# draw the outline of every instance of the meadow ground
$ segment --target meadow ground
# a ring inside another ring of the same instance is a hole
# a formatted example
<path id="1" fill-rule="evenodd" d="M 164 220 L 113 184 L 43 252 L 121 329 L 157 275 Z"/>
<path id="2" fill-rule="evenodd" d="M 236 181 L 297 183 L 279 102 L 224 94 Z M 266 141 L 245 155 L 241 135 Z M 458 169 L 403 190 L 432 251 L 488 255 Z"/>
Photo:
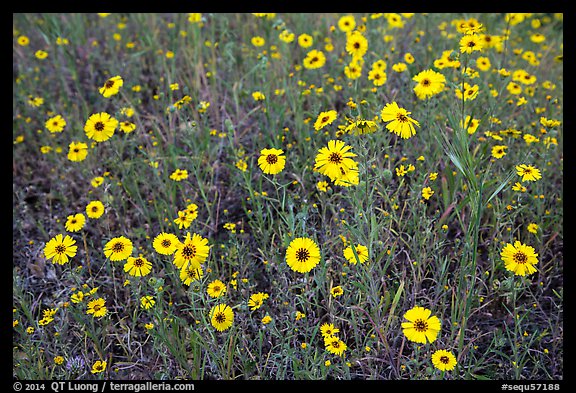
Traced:
<path id="1" fill-rule="evenodd" d="M 20 379 L 115 379 L 120 380 L 207 379 L 563 380 L 563 17 L 562 13 L 383 14 L 107 14 L 13 14 L 13 377 Z"/>

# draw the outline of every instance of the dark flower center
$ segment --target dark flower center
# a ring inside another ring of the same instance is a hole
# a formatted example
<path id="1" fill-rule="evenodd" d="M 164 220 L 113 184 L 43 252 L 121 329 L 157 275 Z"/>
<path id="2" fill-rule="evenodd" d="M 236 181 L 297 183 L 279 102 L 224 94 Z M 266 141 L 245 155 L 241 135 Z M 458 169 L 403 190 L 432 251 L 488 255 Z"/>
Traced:
<path id="1" fill-rule="evenodd" d="M 55 252 L 59 254 L 61 254 L 65 253 L 66 249 L 66 247 L 64 245 L 60 244 L 55 247 Z"/>
<path id="2" fill-rule="evenodd" d="M 196 247 L 193 245 L 186 245 L 182 250 L 182 254 L 186 259 L 190 259 L 195 257 L 197 250 L 196 252 Z"/>
<path id="3" fill-rule="evenodd" d="M 444 355 L 440 357 L 439 361 L 444 364 L 448 364 L 450 361 L 449 357 L 445 355 Z"/>
<path id="4" fill-rule="evenodd" d="M 398 113 L 396 116 L 397 120 L 403 123 L 406 122 L 408 122 L 407 116 L 401 113 Z"/>
<path id="5" fill-rule="evenodd" d="M 518 252 L 514 254 L 513 258 L 516 263 L 522 264 L 526 263 L 528 259 L 527 255 L 522 252 Z"/>
<path id="6" fill-rule="evenodd" d="M 124 244 L 120 242 L 118 242 L 113 244 L 112 249 L 115 252 L 122 252 L 124 249 Z"/>
<path id="7" fill-rule="evenodd" d="M 270 154 L 266 156 L 266 162 L 269 164 L 274 164 L 278 162 L 278 158 L 277 156 L 273 154 Z"/>
<path id="8" fill-rule="evenodd" d="M 419 319 L 417 319 L 414 323 L 413 325 L 415 330 L 419 332 L 426 332 L 428 329 L 428 324 L 425 320 Z"/>
<path id="9" fill-rule="evenodd" d="M 329 155 L 328 160 L 331 163 L 336 164 L 340 164 L 343 160 L 343 158 L 341 154 L 337 152 L 334 152 Z"/>
<path id="10" fill-rule="evenodd" d="M 303 248 L 301 248 L 297 250 L 296 255 L 296 259 L 300 262 L 306 262 L 310 257 L 310 253 L 307 249 Z"/>
<path id="11" fill-rule="evenodd" d="M 99 131 L 103 131 L 105 128 L 105 126 L 103 122 L 96 122 L 94 126 L 95 130 Z"/>
<path id="12" fill-rule="evenodd" d="M 217 312 L 215 316 L 215 321 L 220 324 L 224 323 L 226 321 L 226 317 L 224 313 L 222 312 Z"/>

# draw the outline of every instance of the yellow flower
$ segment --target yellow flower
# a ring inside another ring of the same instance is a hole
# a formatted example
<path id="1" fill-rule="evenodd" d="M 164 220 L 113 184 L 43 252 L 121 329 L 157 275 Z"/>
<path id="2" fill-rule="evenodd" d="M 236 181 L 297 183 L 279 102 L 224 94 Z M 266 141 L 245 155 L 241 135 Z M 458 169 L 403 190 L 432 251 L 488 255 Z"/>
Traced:
<path id="1" fill-rule="evenodd" d="M 366 246 L 359 244 L 355 246 L 351 245 L 344 249 L 344 256 L 348 262 L 355 265 L 359 261 L 363 264 L 368 260 L 369 256 L 368 248 Z"/>
<path id="2" fill-rule="evenodd" d="M 368 80 L 372 81 L 374 86 L 381 86 L 385 84 L 387 80 L 387 76 L 386 72 L 376 68 L 374 68 L 369 71 L 368 76 Z"/>
<path id="3" fill-rule="evenodd" d="M 519 241 L 515 241 L 513 245 L 508 243 L 501 252 L 501 257 L 505 264 L 505 268 L 517 275 L 524 276 L 535 272 L 538 270 L 533 266 L 538 263 L 538 256 L 533 247 L 524 244 Z"/>
<path id="4" fill-rule="evenodd" d="M 515 191 L 522 192 L 526 192 L 527 190 L 527 188 L 523 186 L 520 182 L 516 182 L 512 187 L 512 190 Z"/>
<path id="5" fill-rule="evenodd" d="M 286 251 L 285 259 L 289 267 L 296 272 L 305 273 L 310 271 L 320 262 L 321 256 L 319 247 L 312 239 L 305 237 L 300 237 L 292 240 Z"/>
<path id="6" fill-rule="evenodd" d="M 233 311 L 231 307 L 225 304 L 218 304 L 211 308 L 209 316 L 212 324 L 218 331 L 223 331 L 228 329 L 232 326 L 234 319 L 234 315 Z"/>
<path id="7" fill-rule="evenodd" d="M 426 344 L 427 341 L 431 343 L 435 341 L 439 333 L 441 326 L 440 320 L 435 316 L 431 316 L 431 310 L 419 306 L 415 306 L 404 314 L 404 317 L 408 322 L 402 322 L 402 326 L 403 332 L 407 339 L 417 343 Z"/>
<path id="8" fill-rule="evenodd" d="M 340 356 L 347 350 L 347 346 L 339 337 L 335 336 L 324 337 L 324 342 L 326 350 L 331 353 Z"/>
<path id="9" fill-rule="evenodd" d="M 170 233 L 162 232 L 156 236 L 153 241 L 153 248 L 159 253 L 165 255 L 172 255 L 177 249 L 177 245 L 179 241 L 176 235 Z"/>
<path id="10" fill-rule="evenodd" d="M 207 293 L 210 297 L 215 298 L 221 297 L 227 290 L 226 285 L 221 281 L 217 279 L 209 283 L 207 289 Z"/>
<path id="11" fill-rule="evenodd" d="M 279 39 L 286 43 L 289 43 L 295 40 L 295 34 L 288 30 L 283 30 L 279 35 Z"/>
<path id="12" fill-rule="evenodd" d="M 50 118 L 45 122 L 45 126 L 51 133 L 62 132 L 67 123 L 65 119 L 60 115 L 56 115 L 56 116 Z"/>
<path id="13" fill-rule="evenodd" d="M 268 315 L 267 315 L 263 317 L 261 321 L 263 324 L 267 324 L 271 322 L 272 320 L 272 318 Z"/>
<path id="14" fill-rule="evenodd" d="M 430 187 L 426 187 L 422 189 L 422 196 L 424 199 L 429 200 L 430 198 L 434 193 L 434 192 Z"/>
<path id="15" fill-rule="evenodd" d="M 445 87 L 446 79 L 444 75 L 435 71 L 429 69 L 420 72 L 412 78 L 418 84 L 413 89 L 417 97 L 422 100 L 433 96 L 442 92 Z"/>
<path id="16" fill-rule="evenodd" d="M 93 365 L 91 371 L 91 373 L 96 374 L 105 371 L 107 364 L 107 362 L 105 361 L 97 360 Z"/>
<path id="17" fill-rule="evenodd" d="M 352 31 L 356 27 L 356 23 L 355 18 L 353 15 L 346 15 L 340 17 L 337 24 L 338 24 L 339 29 L 344 32 L 348 32 Z"/>
<path id="18" fill-rule="evenodd" d="M 104 247 L 104 254 L 112 261 L 119 261 L 127 259 L 131 254 L 133 249 L 133 245 L 130 239 L 123 236 L 113 238 L 108 241 Z"/>
<path id="19" fill-rule="evenodd" d="M 262 92 L 258 91 L 256 91 L 252 93 L 252 96 L 255 101 L 260 101 L 265 100 L 266 97 L 265 96 Z"/>
<path id="20" fill-rule="evenodd" d="M 105 305 L 105 300 L 101 298 L 96 298 L 98 299 L 91 300 L 88 304 L 86 313 L 90 315 L 91 314 L 95 317 L 100 318 L 106 315 L 108 311 Z"/>
<path id="21" fill-rule="evenodd" d="M 53 259 L 52 262 L 62 265 L 68 262 L 70 258 L 75 256 L 77 252 L 77 246 L 75 245 L 76 241 L 74 239 L 67 235 L 58 234 L 47 243 L 44 249 L 44 254 L 47 259 Z"/>
<path id="22" fill-rule="evenodd" d="M 91 185 L 96 188 L 97 187 L 99 187 L 104 181 L 104 177 L 98 176 L 96 177 L 94 177 L 91 181 Z"/>
<path id="23" fill-rule="evenodd" d="M 124 271 L 130 275 L 136 277 L 140 277 L 148 275 L 151 271 L 152 265 L 150 261 L 149 261 L 140 254 L 138 258 L 132 257 L 128 257 L 126 262 L 124 266 Z"/>
<path id="24" fill-rule="evenodd" d="M 536 181 L 540 179 L 541 179 L 541 175 L 540 170 L 530 165 L 522 164 L 520 164 L 515 167 L 517 171 L 517 174 L 522 177 L 522 182 L 527 181 Z"/>
<path id="25" fill-rule="evenodd" d="M 270 174 L 274 175 L 280 173 L 284 169 L 286 161 L 283 150 L 278 149 L 274 148 L 266 148 L 261 150 L 261 154 L 258 159 L 258 164 L 263 172 L 266 174 Z"/>
<path id="26" fill-rule="evenodd" d="M 359 58 L 363 57 L 366 53 L 368 49 L 368 41 L 364 35 L 357 30 L 347 34 L 345 48 L 348 53 L 354 58 Z"/>
<path id="27" fill-rule="evenodd" d="M 43 50 L 37 50 L 35 53 L 36 58 L 40 59 L 41 60 L 45 59 L 48 55 L 48 52 L 47 52 Z"/>
<path id="28" fill-rule="evenodd" d="M 78 291 L 78 292 L 73 293 L 70 298 L 72 302 L 77 304 L 78 303 L 82 302 L 83 298 L 84 298 L 84 294 L 82 291 Z"/>
<path id="29" fill-rule="evenodd" d="M 457 363 L 455 356 L 451 352 L 444 350 L 437 350 L 431 355 L 432 362 L 436 368 L 442 371 L 448 371 L 453 370 Z"/>
<path id="30" fill-rule="evenodd" d="M 203 271 L 201 267 L 197 268 L 196 269 L 189 265 L 187 267 L 183 268 L 180 269 L 180 273 L 179 276 L 183 284 L 188 286 L 190 285 L 192 281 L 199 281 L 203 276 Z M 231 280 L 230 284 L 233 285 L 233 283 Z"/>
<path id="31" fill-rule="evenodd" d="M 69 145 L 69 151 L 66 157 L 71 161 L 76 162 L 80 162 L 84 160 L 87 156 L 88 152 L 88 147 L 86 143 L 80 142 L 71 142 Z"/>
<path id="32" fill-rule="evenodd" d="M 173 263 L 180 269 L 186 268 L 189 266 L 193 269 L 197 269 L 201 267 L 201 265 L 207 258 L 211 247 L 208 244 L 208 240 L 195 233 L 191 236 L 189 232 L 188 232 L 183 242 L 179 242 L 177 245 L 177 250 L 174 255 Z"/>
<path id="33" fill-rule="evenodd" d="M 263 46 L 265 44 L 265 40 L 263 37 L 257 36 L 255 36 L 251 38 L 251 42 L 253 46 L 259 47 Z"/>
<path id="34" fill-rule="evenodd" d="M 308 52 L 303 61 L 303 64 L 306 69 L 317 69 L 323 67 L 326 61 L 326 58 L 323 52 L 318 50 L 312 50 Z"/>
<path id="35" fill-rule="evenodd" d="M 335 298 L 340 296 L 343 295 L 344 292 L 341 286 L 335 286 L 337 287 L 333 287 L 330 292 L 333 297 L 335 297 Z"/>
<path id="36" fill-rule="evenodd" d="M 124 122 L 120 122 L 120 129 L 125 133 L 129 133 L 135 130 L 136 129 L 136 125 L 133 123 L 129 121 L 122 121 Z"/>
<path id="37" fill-rule="evenodd" d="M 298 36 L 298 43 L 302 48 L 306 48 L 310 47 L 313 43 L 313 37 L 305 33 L 304 33 Z"/>
<path id="38" fill-rule="evenodd" d="M 268 298 L 269 296 L 268 294 L 261 292 L 257 292 L 259 293 L 252 294 L 249 299 L 248 304 L 250 308 L 250 310 L 254 311 L 262 306 L 264 300 Z"/>
<path id="39" fill-rule="evenodd" d="M 324 181 L 318 181 L 316 185 L 317 189 L 322 192 L 327 192 L 329 187 L 329 186 L 328 182 Z"/>
<path id="40" fill-rule="evenodd" d="M 122 88 L 123 84 L 123 79 L 119 76 L 114 76 L 106 81 L 103 86 L 99 88 L 99 92 L 105 97 L 107 98 L 118 93 L 121 86 Z"/>
<path id="41" fill-rule="evenodd" d="M 474 100 L 478 95 L 479 90 L 479 86 L 477 85 L 471 85 L 466 82 L 464 82 L 463 91 L 458 88 L 456 88 L 455 93 L 456 97 L 460 100 L 464 100 L 465 101 L 470 100 Z"/>
<path id="42" fill-rule="evenodd" d="M 247 171 L 247 166 L 248 168 L 246 161 L 242 160 L 244 159 L 240 159 L 236 162 L 235 166 L 242 171 L 245 172 Z"/>
<path id="43" fill-rule="evenodd" d="M 89 218 L 97 219 L 101 217 L 103 214 L 105 209 L 104 205 L 101 201 L 97 200 L 93 201 L 91 201 L 86 207 L 86 213 Z"/>
<path id="44" fill-rule="evenodd" d="M 465 34 L 460 40 L 459 44 L 461 53 L 467 53 L 469 54 L 475 51 L 482 51 L 483 47 L 482 41 L 479 35 L 473 34 Z"/>
<path id="45" fill-rule="evenodd" d="M 147 310 L 148 309 L 149 309 L 155 305 L 155 301 L 153 297 L 149 295 L 145 296 L 144 296 L 140 298 L 141 307 Z"/>
<path id="46" fill-rule="evenodd" d="M 22 46 L 26 46 L 29 45 L 30 40 L 29 39 L 27 36 L 22 35 L 20 36 L 19 36 L 17 40 L 18 44 Z"/>
<path id="47" fill-rule="evenodd" d="M 460 126 L 465 129 L 466 129 L 468 134 L 474 134 L 477 130 L 479 126 L 480 122 L 478 119 L 472 118 L 468 115 L 467 115 L 464 122 L 460 121 Z"/>
<path id="48" fill-rule="evenodd" d="M 86 219 L 84 215 L 82 213 L 78 213 L 73 215 L 68 216 L 65 225 L 66 230 L 70 232 L 78 232 L 84 227 Z"/>
<path id="49" fill-rule="evenodd" d="M 333 336 L 340 331 L 339 329 L 335 327 L 332 323 L 323 323 L 320 327 L 320 331 L 323 337 L 326 338 Z"/>
<path id="50" fill-rule="evenodd" d="M 492 147 L 492 149 L 491 153 L 494 158 L 499 159 L 506 155 L 505 148 L 506 150 L 508 146 L 504 145 L 496 145 Z"/>
<path id="51" fill-rule="evenodd" d="M 401 62 L 400 62 L 392 65 L 392 70 L 399 73 L 403 72 L 407 70 L 407 66 L 405 63 Z"/>
<path id="52" fill-rule="evenodd" d="M 188 210 L 180 210 L 182 211 L 178 211 L 178 216 L 174 221 L 178 226 L 179 229 L 185 229 L 189 228 L 194 219 L 193 215 L 188 212 Z"/>
<path id="53" fill-rule="evenodd" d="M 404 139 L 407 139 L 415 135 L 416 131 L 414 126 L 420 127 L 419 122 L 413 119 L 409 115 L 412 113 L 398 106 L 396 102 L 392 102 L 385 105 L 380 114 L 382 121 L 387 122 L 386 128 L 391 132 L 392 132 Z"/>
<path id="54" fill-rule="evenodd" d="M 185 169 L 175 169 L 170 176 L 170 180 L 171 179 L 178 182 L 184 180 L 188 178 L 188 171 Z"/>
<path id="55" fill-rule="evenodd" d="M 318 170 L 321 174 L 328 176 L 332 181 L 336 181 L 343 177 L 347 173 L 351 171 L 357 171 L 358 163 L 351 158 L 356 156 L 356 154 L 351 152 L 352 146 L 346 145 L 344 141 L 338 140 L 330 140 L 326 146 L 319 149 L 318 153 L 316 156 L 314 169 Z"/>
<path id="56" fill-rule="evenodd" d="M 118 121 L 107 113 L 105 112 L 99 112 L 101 113 L 92 114 L 85 123 L 84 130 L 88 138 L 89 138 L 97 142 L 102 142 L 108 140 L 114 133 L 118 125 Z"/>

